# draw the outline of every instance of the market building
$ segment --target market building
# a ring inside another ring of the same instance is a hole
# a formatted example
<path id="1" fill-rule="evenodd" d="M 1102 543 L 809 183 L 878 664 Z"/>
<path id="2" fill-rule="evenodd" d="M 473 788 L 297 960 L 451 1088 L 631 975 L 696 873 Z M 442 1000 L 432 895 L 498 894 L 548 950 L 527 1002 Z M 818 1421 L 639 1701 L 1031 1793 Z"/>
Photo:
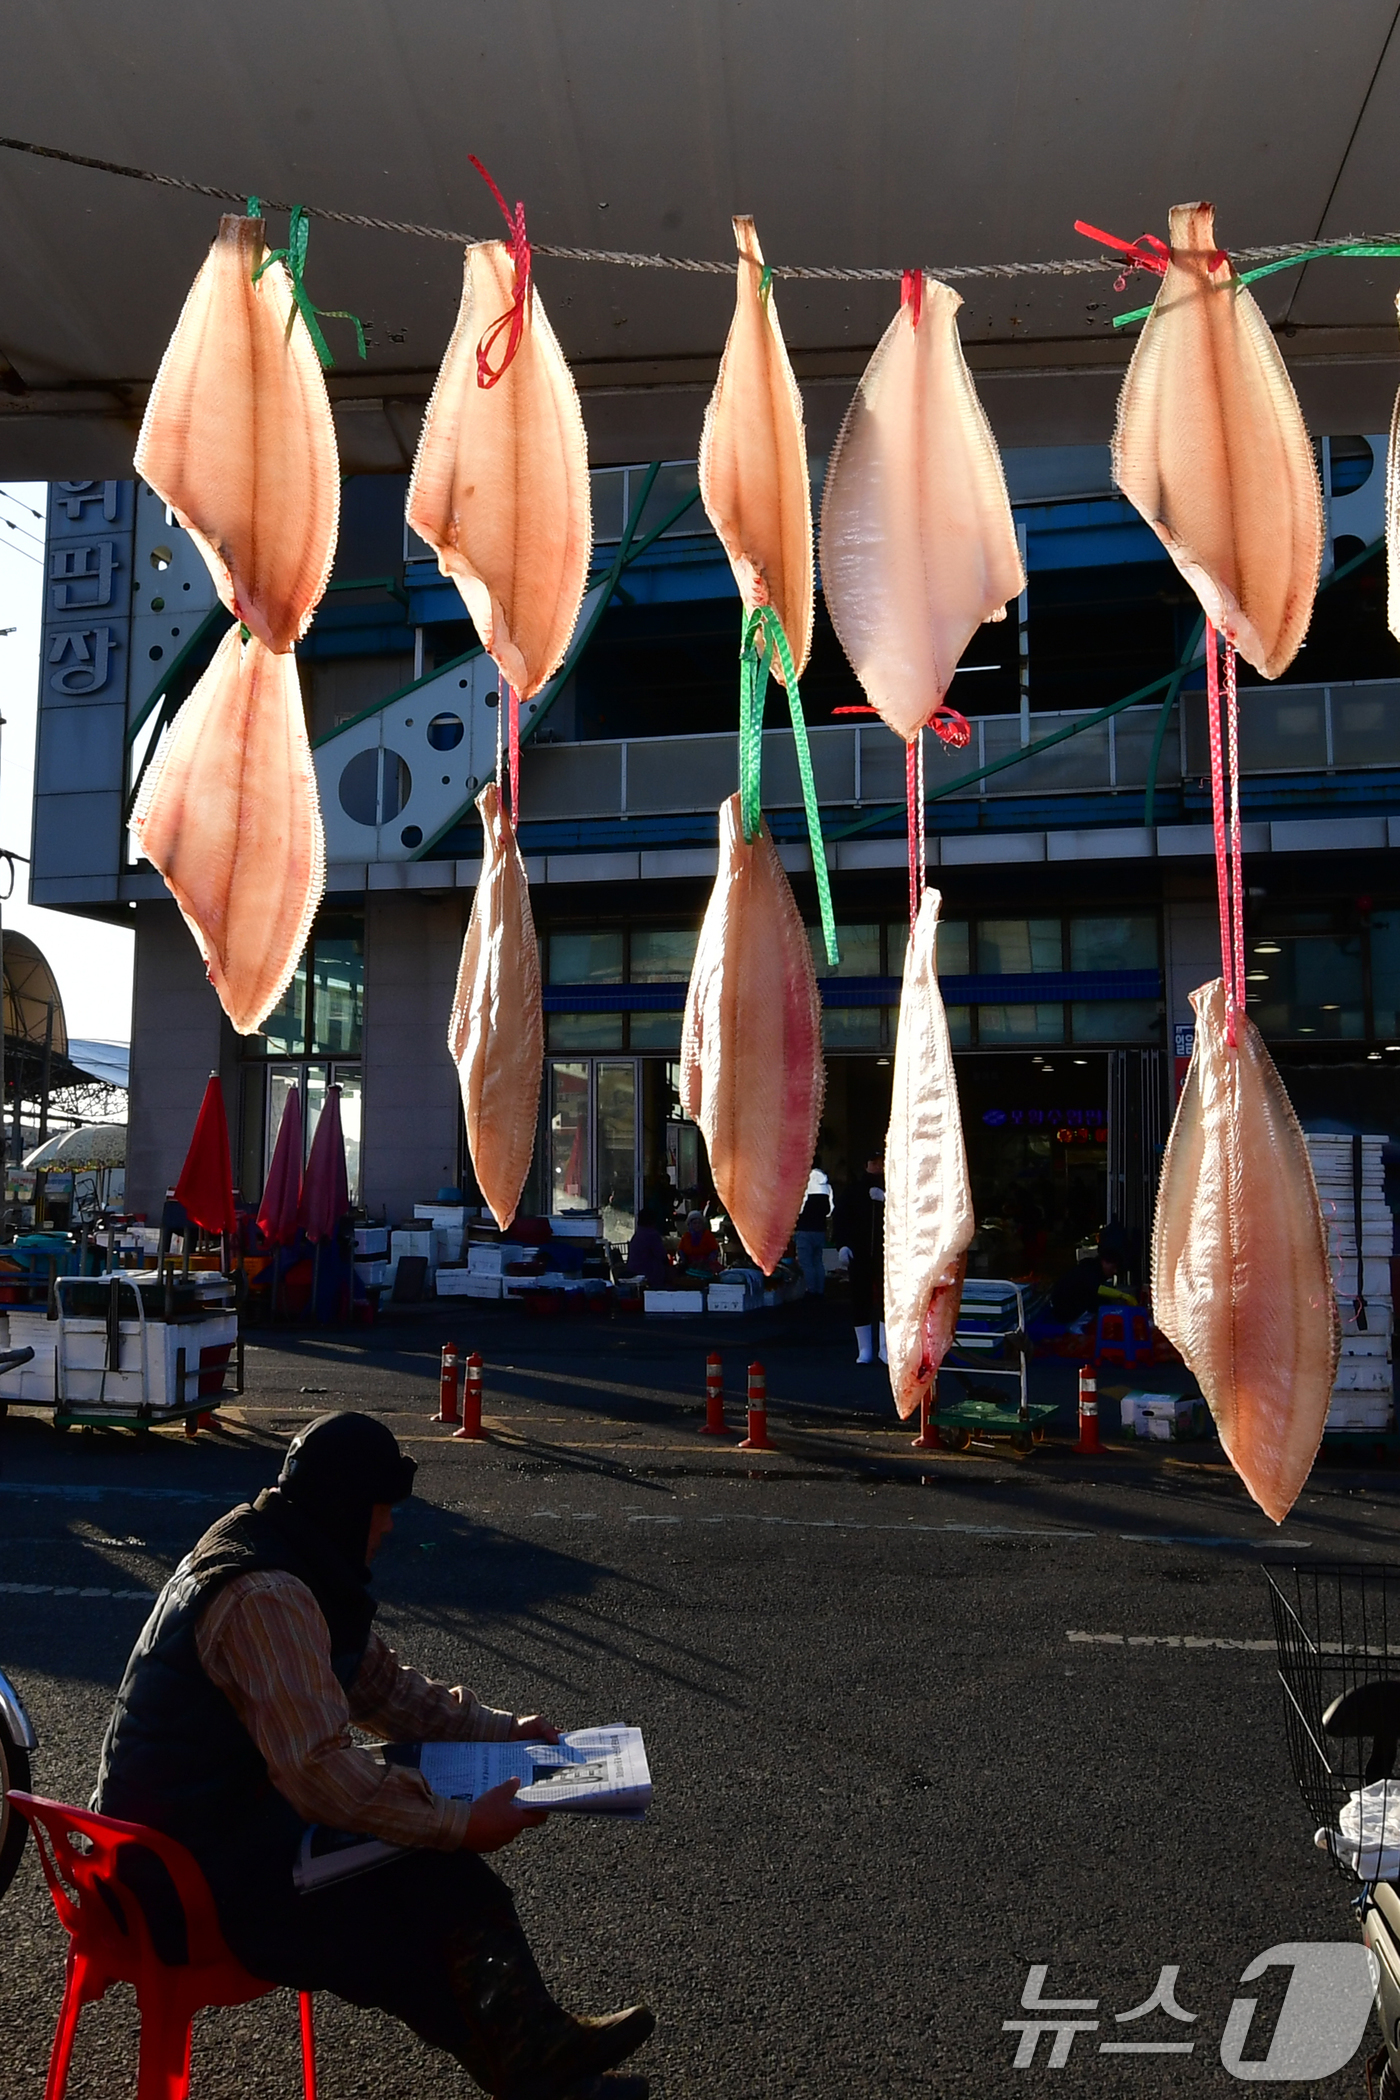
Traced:
<path id="1" fill-rule="evenodd" d="M 308 1144 L 327 1085 L 340 1084 L 353 1192 L 371 1215 L 397 1219 L 447 1185 L 472 1187 L 445 1025 L 481 847 L 473 797 L 497 765 L 498 688 L 455 589 L 403 525 L 404 472 L 348 479 L 335 577 L 298 655 L 327 834 L 328 891 L 295 983 L 259 1038 L 233 1034 L 162 880 L 135 856 L 123 820 L 157 743 L 227 624 L 197 550 L 150 491 L 126 478 L 51 483 L 32 900 L 125 918 L 137 930 L 127 1202 L 154 1212 L 178 1168 L 209 1070 L 223 1075 L 243 1195 L 257 1199 L 288 1091 L 301 1089 Z M 930 879 L 944 896 L 941 957 L 980 1230 L 975 1260 L 991 1274 L 1058 1266 L 1106 1218 L 1142 1234 L 1192 1025 L 1188 994 L 1220 967 L 1198 614 L 1185 583 L 1111 480 L 1106 445 L 1009 445 L 1004 460 L 1030 582 L 1008 618 L 974 637 L 949 696 L 972 726 L 963 750 L 926 740 Z M 543 961 L 548 1054 L 528 1209 L 596 1209 L 619 1240 L 648 1194 L 704 1185 L 703 1147 L 679 1104 L 677 1059 L 685 982 L 716 859 L 716 805 L 734 788 L 739 597 L 698 499 L 693 457 L 594 468 L 594 580 L 566 664 L 523 721 L 521 832 Z M 1385 628 L 1385 436 L 1323 436 L 1317 448 L 1328 513 L 1326 570 L 1307 644 L 1282 683 L 1243 678 L 1241 720 L 1249 1000 L 1302 1115 L 1316 1126 L 1400 1132 L 1400 648 Z M 818 950 L 828 1077 L 821 1156 L 837 1180 L 882 1144 L 908 912 L 902 746 L 869 711 L 819 603 L 816 645 L 803 682 L 840 942 L 836 971 Z M 774 688 L 765 747 L 765 804 L 808 922 L 818 917 L 792 741 Z"/>

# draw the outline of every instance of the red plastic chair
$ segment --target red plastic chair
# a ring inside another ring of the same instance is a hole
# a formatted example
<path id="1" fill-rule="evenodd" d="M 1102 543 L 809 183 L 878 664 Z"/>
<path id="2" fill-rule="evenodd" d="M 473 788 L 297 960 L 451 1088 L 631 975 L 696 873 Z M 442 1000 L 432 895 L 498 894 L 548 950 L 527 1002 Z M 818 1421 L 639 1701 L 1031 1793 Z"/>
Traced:
<path id="1" fill-rule="evenodd" d="M 203 2006 L 238 2006 L 268 1994 L 277 1987 L 253 1976 L 234 1958 L 223 1940 L 210 1891 L 196 1862 L 185 1848 L 160 1832 L 16 1791 L 6 1798 L 33 1828 L 40 1864 L 61 1922 L 70 1935 L 63 2001 L 49 2065 L 44 2100 L 63 2100 L 80 2012 L 117 1981 L 133 1984 L 141 2017 L 137 2100 L 187 2100 L 189 2085 L 192 2017 Z M 117 1876 L 122 1855 L 145 1850 L 165 1866 L 184 1911 L 188 1961 L 171 1967 L 157 1955 L 140 1901 Z M 305 2100 L 317 2100 L 311 1995 L 303 1991 L 300 2006 Z"/>

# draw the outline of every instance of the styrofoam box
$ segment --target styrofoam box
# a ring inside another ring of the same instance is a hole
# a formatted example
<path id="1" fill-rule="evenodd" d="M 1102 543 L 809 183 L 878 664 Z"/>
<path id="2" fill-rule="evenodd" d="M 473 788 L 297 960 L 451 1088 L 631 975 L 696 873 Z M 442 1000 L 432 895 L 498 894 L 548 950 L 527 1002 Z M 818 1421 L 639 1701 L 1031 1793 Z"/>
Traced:
<path id="1" fill-rule="evenodd" d="M 1357 1357 L 1344 1355 L 1340 1360 L 1334 1382 L 1333 1392 L 1391 1392 L 1393 1388 L 1393 1368 L 1385 1358 L 1367 1356 Z"/>
<path id="2" fill-rule="evenodd" d="M 359 1261 L 354 1262 L 354 1273 L 359 1282 L 367 1288 L 386 1285 L 391 1281 L 392 1264 L 387 1260 Z"/>
<path id="3" fill-rule="evenodd" d="M 438 1298 L 453 1297 L 499 1300 L 502 1296 L 502 1280 L 499 1276 L 483 1275 L 464 1268 L 439 1268 L 434 1282 Z"/>
<path id="4" fill-rule="evenodd" d="M 710 1285 L 706 1298 L 707 1309 L 711 1312 L 731 1314 L 745 1312 L 749 1303 L 749 1297 L 743 1285 L 717 1282 Z"/>
<path id="5" fill-rule="evenodd" d="M 1338 1302 L 1338 1310 L 1343 1336 L 1343 1348 L 1352 1338 L 1382 1340 L 1389 1345 L 1393 1324 L 1393 1307 L 1389 1301 L 1377 1302 L 1368 1293 L 1366 1302 L 1367 1314 L 1367 1328 L 1361 1331 L 1357 1326 L 1352 1300 Z"/>
<path id="6" fill-rule="evenodd" d="M 1388 1395 L 1344 1393 L 1334 1396 L 1328 1411 L 1326 1426 L 1333 1429 L 1365 1429 L 1385 1432 L 1390 1429 L 1393 1418 L 1393 1405 Z"/>
<path id="7" fill-rule="evenodd" d="M 462 1243 L 462 1229 L 460 1224 L 445 1226 L 435 1226 L 434 1233 L 438 1265 L 450 1264 L 455 1265 L 460 1262 Z"/>
<path id="8" fill-rule="evenodd" d="M 646 1313 L 673 1314 L 697 1314 L 703 1309 L 703 1299 L 698 1291 L 649 1290 L 644 1291 L 644 1309 Z"/>
<path id="9" fill-rule="evenodd" d="M 550 1215 L 549 1222 L 552 1235 L 557 1238 L 574 1238 L 597 1239 L 601 1237 L 601 1222 L 596 1214 L 578 1213 L 567 1213 L 559 1215 Z"/>
<path id="10" fill-rule="evenodd" d="M 387 1257 L 389 1250 L 389 1229 L 385 1226 L 355 1227 L 354 1238 L 355 1252 L 357 1256 L 369 1259 L 382 1259 Z"/>
<path id="11" fill-rule="evenodd" d="M 414 1205 L 414 1218 L 436 1226 L 463 1225 L 466 1221 L 468 1213 L 463 1205 L 445 1205 L 426 1203 L 419 1203 Z"/>
<path id="12" fill-rule="evenodd" d="M 1360 1331 L 1344 1328 L 1342 1339 L 1342 1356 L 1389 1358 L 1391 1353 L 1391 1339 L 1387 1332 Z"/>
<path id="13" fill-rule="evenodd" d="M 1189 1433 L 1196 1421 L 1197 1411 L 1203 1404 L 1199 1399 L 1182 1397 L 1157 1395 L 1142 1397 L 1135 1411 L 1137 1434 L 1152 1440 L 1173 1440 Z"/>
<path id="14" fill-rule="evenodd" d="M 104 1408 L 117 1415 L 133 1414 L 145 1399 L 157 1410 L 181 1404 L 176 1353 L 185 1351 L 185 1402 L 199 1397 L 195 1374 L 202 1351 L 237 1344 L 237 1315 L 231 1311 L 198 1320 L 174 1322 L 147 1321 L 148 1390 L 143 1395 L 139 1327 L 135 1320 L 121 1321 L 121 1370 L 106 1370 L 107 1322 L 99 1318 L 69 1318 L 65 1323 L 66 1396 L 70 1405 Z M 32 1361 L 7 1377 L 6 1393 L 17 1400 L 50 1404 L 56 1399 L 56 1345 L 59 1323 L 48 1321 L 43 1311 L 11 1309 L 12 1346 L 32 1346 L 36 1352 Z M 211 1409 L 220 1403 L 212 1396 L 209 1402 Z"/>
<path id="15" fill-rule="evenodd" d="M 392 1232 L 390 1240 L 391 1257 L 395 1261 L 404 1256 L 426 1257 L 431 1272 L 437 1265 L 437 1249 L 436 1234 L 432 1228 L 418 1229 L 400 1229 Z"/>
<path id="16" fill-rule="evenodd" d="M 504 1246 L 499 1242 L 495 1244 L 470 1243 L 467 1249 L 467 1266 L 472 1273 L 479 1276 L 500 1278 L 503 1274 L 506 1255 Z"/>

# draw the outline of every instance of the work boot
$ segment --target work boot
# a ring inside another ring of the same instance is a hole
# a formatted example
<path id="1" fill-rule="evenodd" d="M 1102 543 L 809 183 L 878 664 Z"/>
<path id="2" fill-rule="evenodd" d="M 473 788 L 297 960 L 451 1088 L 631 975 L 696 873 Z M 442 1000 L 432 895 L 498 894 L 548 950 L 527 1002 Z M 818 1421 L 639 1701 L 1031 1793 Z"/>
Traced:
<path id="1" fill-rule="evenodd" d="M 579 2100 L 595 2100 L 586 2090 L 587 2081 L 602 2081 L 596 2100 L 643 2100 L 622 2082 L 622 2091 L 613 2090 L 603 2076 L 644 2044 L 654 2030 L 654 2016 L 642 2005 L 603 2016 L 572 2017 L 556 2004 L 541 1977 L 523 1931 L 513 1913 L 498 1911 L 493 1918 L 454 1927 L 447 1948 L 452 1992 L 467 2031 L 458 2056 L 470 2073 L 497 2100 L 562 2100 L 583 2085 Z"/>
<path id="2" fill-rule="evenodd" d="M 882 1320 L 879 1324 L 879 1358 L 882 1363 L 888 1364 L 886 1329 L 886 1324 Z"/>
<path id="3" fill-rule="evenodd" d="M 861 1365 L 869 1364 L 874 1361 L 872 1342 L 873 1338 L 873 1325 L 865 1325 L 854 1328 L 858 1351 L 856 1362 Z"/>

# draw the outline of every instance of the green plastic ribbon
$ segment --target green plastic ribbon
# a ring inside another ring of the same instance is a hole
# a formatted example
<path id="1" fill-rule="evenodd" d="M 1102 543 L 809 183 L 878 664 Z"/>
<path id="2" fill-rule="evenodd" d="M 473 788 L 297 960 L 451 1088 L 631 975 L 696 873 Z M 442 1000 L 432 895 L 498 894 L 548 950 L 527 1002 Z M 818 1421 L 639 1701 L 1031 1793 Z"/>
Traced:
<path id="1" fill-rule="evenodd" d="M 348 311 L 321 309 L 311 300 L 304 283 L 305 262 L 309 243 L 309 220 L 304 207 L 294 207 L 290 216 L 287 246 L 269 253 L 253 273 L 254 284 L 276 261 L 286 264 L 294 302 L 288 317 L 286 334 L 290 337 L 296 314 L 300 312 L 323 368 L 330 369 L 335 361 L 319 324 L 321 318 L 335 318 L 351 322 L 356 331 L 359 357 L 367 359 L 367 346 L 364 328 L 358 317 Z M 249 216 L 256 216 L 257 198 L 249 198 Z"/>
<path id="2" fill-rule="evenodd" d="M 762 717 L 773 656 L 781 667 L 788 698 L 827 960 L 833 970 L 840 964 L 827 865 L 808 736 L 795 667 L 782 623 L 772 606 L 761 606 L 746 614 L 742 633 L 739 744 L 740 800 L 744 837 L 751 843 L 761 827 Z"/>
<path id="3" fill-rule="evenodd" d="M 1332 257 L 1353 258 L 1400 258 L 1400 244 L 1378 244 L 1342 243 L 1317 248 L 1267 263 L 1243 274 L 1234 280 L 1237 286 L 1247 286 L 1260 279 L 1283 270 L 1300 267 L 1314 260 Z M 1113 318 L 1113 327 L 1119 328 L 1144 319 L 1152 312 L 1152 304 Z"/>

